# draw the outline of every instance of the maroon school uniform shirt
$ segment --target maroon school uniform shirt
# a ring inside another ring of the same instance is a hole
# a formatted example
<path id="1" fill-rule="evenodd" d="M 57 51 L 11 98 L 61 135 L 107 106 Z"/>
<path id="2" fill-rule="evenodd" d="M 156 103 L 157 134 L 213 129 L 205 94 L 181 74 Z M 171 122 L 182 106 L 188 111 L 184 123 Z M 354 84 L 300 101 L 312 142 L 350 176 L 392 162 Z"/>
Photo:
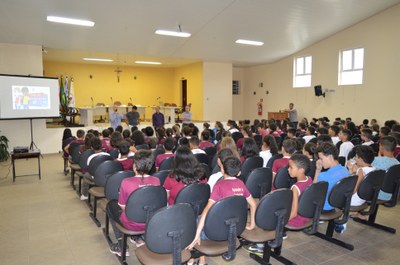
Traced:
<path id="1" fill-rule="evenodd" d="M 137 189 L 146 186 L 160 186 L 160 181 L 157 177 L 149 176 L 145 176 L 142 180 L 142 176 L 135 176 L 133 177 L 127 178 L 122 181 L 119 195 L 118 204 L 122 206 L 126 206 L 127 201 L 131 193 Z M 126 215 L 125 210 L 121 213 L 120 220 L 124 227 L 130 230 L 135 231 L 141 231 L 145 230 L 146 224 L 144 223 L 138 223 L 130 221 Z"/>
<path id="2" fill-rule="evenodd" d="M 134 160 L 130 158 L 118 158 L 114 160 L 118 162 L 123 166 L 123 170 L 126 171 L 133 170 L 133 164 Z"/>
<path id="3" fill-rule="evenodd" d="M 163 153 L 165 154 L 160 154 L 157 156 L 155 164 L 156 168 L 159 168 L 163 160 L 167 159 L 166 158 L 174 156 L 174 154 L 172 153 Z"/>
<path id="4" fill-rule="evenodd" d="M 291 189 L 297 189 L 299 197 L 301 197 L 300 196 L 304 190 L 312 184 L 312 179 L 309 177 L 307 177 L 307 179 L 303 181 L 299 181 L 292 185 Z M 289 219 L 288 225 L 294 227 L 301 227 L 307 223 L 310 219 L 297 214 L 297 216 L 290 220 Z"/>
<path id="5" fill-rule="evenodd" d="M 214 185 L 210 198 L 211 201 L 216 202 L 226 197 L 235 196 L 244 196 L 247 200 L 251 195 L 247 188 L 243 182 L 243 181 L 237 178 L 233 177 L 229 178 L 225 178 L 219 181 Z"/>
<path id="6" fill-rule="evenodd" d="M 214 144 L 208 141 L 201 141 L 199 145 L 200 150 L 201 149 L 205 149 L 207 147 L 213 147 L 214 145 Z"/>
<path id="7" fill-rule="evenodd" d="M 165 188 L 168 193 L 169 191 L 168 205 L 173 205 L 178 194 L 180 190 L 186 186 L 183 182 L 179 181 L 178 181 L 171 175 L 167 177 L 164 183 L 164 188 Z M 207 179 L 206 179 L 199 181 L 202 183 L 207 183 Z"/>
<path id="8" fill-rule="evenodd" d="M 285 157 L 278 159 L 275 160 L 272 167 L 272 172 L 277 173 L 281 168 L 286 166 L 286 164 L 287 166 L 290 159 L 290 157 L 288 156 L 286 157 Z"/>

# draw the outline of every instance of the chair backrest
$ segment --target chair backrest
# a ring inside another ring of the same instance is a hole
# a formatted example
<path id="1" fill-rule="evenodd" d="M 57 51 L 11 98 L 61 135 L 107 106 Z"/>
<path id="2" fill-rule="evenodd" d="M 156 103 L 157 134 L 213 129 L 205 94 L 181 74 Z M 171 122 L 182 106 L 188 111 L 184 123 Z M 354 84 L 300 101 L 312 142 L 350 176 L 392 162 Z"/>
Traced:
<path id="1" fill-rule="evenodd" d="M 87 163 L 88 157 L 92 155 L 93 153 L 94 155 L 94 151 L 92 149 L 88 149 L 86 150 L 80 155 L 79 160 L 79 166 L 80 166 L 82 171 L 87 171 L 88 167 Z"/>
<path id="2" fill-rule="evenodd" d="M 266 194 L 270 192 L 272 187 L 272 172 L 271 168 L 255 168 L 248 176 L 246 182 L 246 186 L 251 194 L 253 198 L 261 198 Z"/>
<path id="3" fill-rule="evenodd" d="M 148 144 L 146 142 L 145 144 L 137 145 L 134 147 L 138 150 L 149 150 L 150 148 Z"/>
<path id="4" fill-rule="evenodd" d="M 328 187 L 328 182 L 324 181 L 320 181 L 313 184 L 305 189 L 301 194 L 299 199 L 298 212 L 301 216 L 308 218 L 313 218 L 316 213 L 316 209 L 319 208 L 319 212 L 321 212 L 323 208 L 325 201 L 327 193 Z"/>
<path id="5" fill-rule="evenodd" d="M 211 161 L 210 167 L 213 169 L 217 166 L 218 153 L 216 153 L 213 157 Z"/>
<path id="6" fill-rule="evenodd" d="M 350 141 L 354 144 L 352 145 L 356 145 L 355 146 L 360 144 L 360 138 L 356 137 L 353 137 Z"/>
<path id="7" fill-rule="evenodd" d="M 246 159 L 243 163 L 241 167 L 241 172 L 240 179 L 242 179 L 244 183 L 246 182 L 247 178 L 251 171 L 257 168 L 263 167 L 263 161 L 262 157 L 257 156 L 255 157 L 251 157 Z"/>
<path id="8" fill-rule="evenodd" d="M 198 161 L 199 163 L 203 163 L 208 165 L 209 161 L 207 156 L 206 154 L 198 153 L 199 154 L 194 154 L 194 155 Z"/>
<path id="9" fill-rule="evenodd" d="M 200 163 L 201 167 L 202 165 L 203 171 L 203 178 L 202 176 L 201 180 L 206 179 L 208 180 L 211 174 L 211 171 L 209 166 L 207 165 L 209 164 L 204 163 Z"/>
<path id="10" fill-rule="evenodd" d="M 182 264 L 181 255 L 181 250 L 187 247 L 194 239 L 196 231 L 196 217 L 190 205 L 186 204 L 176 204 L 171 206 L 160 209 L 156 212 L 154 214 L 149 220 L 146 227 L 145 238 L 147 248 L 151 251 L 156 253 L 163 254 L 173 253 L 173 265 Z"/>
<path id="11" fill-rule="evenodd" d="M 262 146 L 262 135 L 256 134 L 254 135 L 253 136 L 253 137 L 259 148 L 260 147 Z"/>
<path id="12" fill-rule="evenodd" d="M 374 151 L 375 156 L 377 156 L 379 151 L 379 144 L 375 142 L 376 143 L 371 144 L 370 146 Z"/>
<path id="13" fill-rule="evenodd" d="M 279 150 L 282 148 L 282 137 L 280 136 L 274 136 L 275 140 Z"/>
<path id="14" fill-rule="evenodd" d="M 329 195 L 328 200 L 330 205 L 334 207 L 342 210 L 346 210 L 346 207 L 350 208 L 351 197 L 354 191 L 357 180 L 357 175 L 352 175 L 354 176 L 349 176 L 342 179 L 337 182 L 332 188 Z"/>
<path id="15" fill-rule="evenodd" d="M 118 171 L 107 178 L 104 190 L 105 196 L 106 197 L 108 201 L 114 200 L 118 200 L 121 183 L 124 179 L 130 177 L 135 176 L 135 173 L 132 171 Z"/>
<path id="16" fill-rule="evenodd" d="M 163 154 L 165 153 L 165 149 L 164 149 L 163 145 L 159 145 L 153 152 L 152 154 L 155 162 L 156 160 L 156 159 L 158 155 Z"/>
<path id="17" fill-rule="evenodd" d="M 396 157 L 396 158 L 400 163 L 400 152 Z"/>
<path id="18" fill-rule="evenodd" d="M 276 230 L 275 240 L 268 242 L 268 245 L 272 247 L 277 247 L 281 246 L 282 242 L 283 233 L 284 227 L 287 223 L 289 219 L 292 205 L 293 195 L 292 191 L 288 189 L 279 189 L 269 193 L 262 198 L 257 208 L 255 217 L 255 221 L 258 227 L 262 228 L 264 230 Z"/>
<path id="19" fill-rule="evenodd" d="M 288 167 L 287 165 L 278 170 L 278 171 L 274 179 L 274 186 L 276 189 L 283 188 L 289 188 L 296 182 L 296 178 L 291 178 L 288 171 Z"/>
<path id="20" fill-rule="evenodd" d="M 281 154 L 276 154 L 272 156 L 268 161 L 266 167 L 272 168 L 273 164 L 276 159 L 279 159 L 283 157 L 283 155 Z"/>
<path id="21" fill-rule="evenodd" d="M 94 157 L 90 160 L 90 162 L 88 168 L 89 173 L 93 176 L 95 175 L 95 172 L 97 168 L 102 162 L 110 160 L 114 160 L 113 159 L 111 156 L 105 155 L 99 155 Z"/>
<path id="22" fill-rule="evenodd" d="M 113 160 L 109 160 L 103 162 L 96 168 L 94 176 L 94 181 L 96 186 L 104 187 L 106 183 L 106 181 L 108 177 L 116 172 L 123 170 L 123 166 L 118 162 Z"/>
<path id="23" fill-rule="evenodd" d="M 377 194 L 381 188 L 384 181 L 385 176 L 386 172 L 383 170 L 376 170 L 367 174 L 362 181 L 357 191 L 358 196 L 362 199 L 367 201 L 371 201 L 373 200 L 375 195 L 379 195 Z"/>
<path id="24" fill-rule="evenodd" d="M 163 186 L 166 179 L 170 174 L 171 172 L 171 170 L 162 170 L 155 173 L 151 175 L 158 178 L 159 178 L 160 182 L 160 185 Z"/>
<path id="25" fill-rule="evenodd" d="M 346 157 L 342 156 L 339 156 L 338 159 L 339 164 L 343 166 L 345 166 L 346 161 Z"/>
<path id="26" fill-rule="evenodd" d="M 233 132 L 231 135 L 231 136 L 235 142 L 236 144 L 237 142 L 240 138 L 243 138 L 243 134 L 240 132 Z"/>
<path id="27" fill-rule="evenodd" d="M 197 183 L 195 184 L 191 184 L 187 186 L 186 186 L 179 191 L 175 199 L 175 204 L 182 203 L 187 203 L 191 205 L 196 215 L 197 216 L 201 214 L 207 204 L 208 200 L 210 196 L 210 187 L 208 184 L 204 183 Z"/>
<path id="28" fill-rule="evenodd" d="M 128 198 L 126 205 L 125 212 L 129 220 L 134 222 L 141 223 L 146 223 L 152 215 L 159 209 L 167 205 L 167 194 L 164 188 L 160 186 L 146 186 L 138 189 L 131 193 L 131 194 Z"/>
<path id="29" fill-rule="evenodd" d="M 383 184 L 381 190 L 388 193 L 394 193 L 396 186 L 396 184 L 399 185 L 400 177 L 400 164 L 392 166 L 391 166 L 386 173 Z"/>
<path id="30" fill-rule="evenodd" d="M 163 160 L 160 165 L 159 170 L 159 171 L 166 170 L 171 170 L 173 167 L 174 157 L 172 156 L 173 157 L 169 157 Z"/>
<path id="31" fill-rule="evenodd" d="M 68 151 L 70 156 L 73 163 L 79 163 L 80 151 L 80 146 L 84 143 L 80 142 L 73 142 L 72 144 L 71 142 Z"/>
<path id="32" fill-rule="evenodd" d="M 204 149 L 205 153 L 206 152 L 208 159 L 208 163 L 206 164 L 210 165 L 210 168 L 212 168 L 211 165 L 212 165 L 212 161 L 217 152 L 217 151 L 216 147 L 212 146 L 210 146 L 205 148 Z"/>
<path id="33" fill-rule="evenodd" d="M 108 152 L 113 159 L 117 159 L 119 155 L 119 149 L 117 148 L 113 148 Z"/>

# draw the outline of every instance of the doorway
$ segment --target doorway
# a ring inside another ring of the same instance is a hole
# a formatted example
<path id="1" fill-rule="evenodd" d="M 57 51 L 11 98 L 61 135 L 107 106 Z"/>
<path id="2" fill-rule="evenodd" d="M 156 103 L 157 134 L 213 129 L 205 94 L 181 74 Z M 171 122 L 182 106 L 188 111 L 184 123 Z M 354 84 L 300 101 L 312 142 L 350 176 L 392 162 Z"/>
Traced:
<path id="1" fill-rule="evenodd" d="M 181 81 L 181 85 L 182 99 L 182 105 L 181 105 L 183 109 L 184 109 L 184 108 L 187 104 L 187 81 L 186 79 L 182 79 Z"/>

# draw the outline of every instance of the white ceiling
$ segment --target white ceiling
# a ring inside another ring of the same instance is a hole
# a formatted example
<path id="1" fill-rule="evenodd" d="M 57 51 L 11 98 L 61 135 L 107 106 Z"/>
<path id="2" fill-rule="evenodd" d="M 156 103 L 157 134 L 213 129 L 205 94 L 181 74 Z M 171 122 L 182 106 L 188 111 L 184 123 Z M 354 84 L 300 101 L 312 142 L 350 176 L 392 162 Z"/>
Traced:
<path id="1" fill-rule="evenodd" d="M 231 63 L 237 66 L 248 66 L 269 63 L 281 59 L 394 5 L 399 4 L 400 0 L 0 0 L 0 43 L 12 43 L 42 45 L 48 50 L 44 55 L 45 60 L 83 63 L 82 57 L 106 57 L 116 60 L 111 64 L 126 65 L 133 65 L 135 60 L 157 60 L 162 62 L 164 67 L 176 66 L 199 61 L 206 61 Z M 61 16 L 91 20 L 96 23 L 93 29 L 47 22 L 46 15 Z M 178 30 L 179 24 L 183 31 L 193 33 L 189 39 L 162 36 L 153 34 L 156 29 Z M 263 41 L 265 46 L 257 47 L 240 45 L 233 43 L 238 38 Z"/>

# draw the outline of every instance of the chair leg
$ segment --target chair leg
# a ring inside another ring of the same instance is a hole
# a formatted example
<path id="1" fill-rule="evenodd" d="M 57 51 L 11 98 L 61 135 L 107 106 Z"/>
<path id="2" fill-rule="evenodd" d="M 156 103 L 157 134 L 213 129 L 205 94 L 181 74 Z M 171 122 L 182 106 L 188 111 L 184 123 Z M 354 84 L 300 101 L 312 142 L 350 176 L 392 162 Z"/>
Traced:
<path id="1" fill-rule="evenodd" d="M 78 190 L 77 191 L 78 196 L 80 196 L 83 194 L 81 192 L 82 188 L 82 184 L 83 176 L 79 176 Z"/>
<path id="2" fill-rule="evenodd" d="M 86 202 L 90 210 L 94 210 L 93 209 L 91 202 L 91 195 L 92 194 L 88 193 L 88 200 Z"/>
<path id="3" fill-rule="evenodd" d="M 122 243 L 122 247 L 121 260 L 123 264 L 128 264 L 126 263 L 126 259 L 127 243 L 127 237 L 129 237 L 125 234 L 124 234 Z"/>
<path id="4" fill-rule="evenodd" d="M 100 221 L 97 218 L 97 203 L 98 197 L 94 196 L 93 205 L 93 211 L 89 213 L 89 215 L 97 226 L 100 227 L 101 225 Z"/>
<path id="5" fill-rule="evenodd" d="M 261 257 L 255 254 L 251 253 L 249 254 L 250 258 L 251 258 L 257 262 L 258 263 L 264 265 L 271 265 L 270 261 L 271 253 L 271 248 L 265 242 L 264 247 L 263 257 Z"/>
<path id="6" fill-rule="evenodd" d="M 109 235 L 109 218 L 107 213 L 105 213 L 105 227 L 103 229 L 103 233 L 106 238 L 106 239 L 108 242 L 110 246 L 112 243 L 112 241 Z"/>
<path id="7" fill-rule="evenodd" d="M 71 174 L 70 183 L 71 187 L 74 187 L 74 182 L 75 174 L 75 170 L 71 169 Z"/>
<path id="8" fill-rule="evenodd" d="M 64 175 L 66 176 L 68 173 L 69 172 L 68 167 L 68 160 L 64 158 L 63 157 L 64 163 Z"/>
<path id="9" fill-rule="evenodd" d="M 277 248 L 276 247 L 272 253 L 271 251 L 271 256 L 275 259 L 282 263 L 286 265 L 293 265 L 297 264 L 289 260 L 282 256 L 281 255 L 281 250 L 282 246 L 281 246 Z"/>
<path id="10" fill-rule="evenodd" d="M 347 249 L 351 251 L 354 250 L 354 246 L 351 244 L 346 243 L 335 238 L 333 238 L 334 225 L 335 225 L 333 220 L 330 220 L 327 227 L 326 234 L 323 234 L 319 232 L 316 232 L 314 235 L 320 238 L 325 240 L 342 247 Z"/>
<path id="11" fill-rule="evenodd" d="M 360 223 L 376 228 L 381 230 L 384 231 L 394 234 L 396 233 L 396 229 L 390 227 L 375 223 L 376 218 L 379 206 L 380 205 L 377 205 L 375 211 L 369 216 L 368 220 L 363 220 L 359 218 L 353 218 L 354 221 Z"/>

